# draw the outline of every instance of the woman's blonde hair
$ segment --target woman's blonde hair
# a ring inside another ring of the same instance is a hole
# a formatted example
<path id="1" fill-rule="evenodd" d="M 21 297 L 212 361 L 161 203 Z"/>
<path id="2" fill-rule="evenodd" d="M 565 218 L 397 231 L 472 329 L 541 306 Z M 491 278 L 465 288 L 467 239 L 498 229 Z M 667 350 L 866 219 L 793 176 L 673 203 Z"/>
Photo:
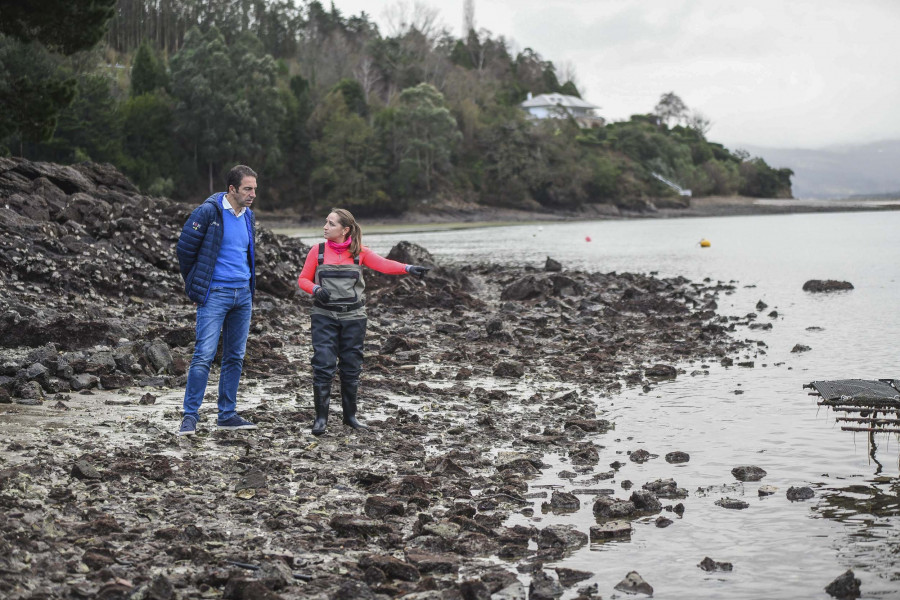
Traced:
<path id="1" fill-rule="evenodd" d="M 361 229 L 354 217 L 348 210 L 339 208 L 334 208 L 330 211 L 337 215 L 339 223 L 343 227 L 348 227 L 350 230 L 348 235 L 352 240 L 349 250 L 354 258 L 360 254 L 362 247 L 362 236 Z"/>

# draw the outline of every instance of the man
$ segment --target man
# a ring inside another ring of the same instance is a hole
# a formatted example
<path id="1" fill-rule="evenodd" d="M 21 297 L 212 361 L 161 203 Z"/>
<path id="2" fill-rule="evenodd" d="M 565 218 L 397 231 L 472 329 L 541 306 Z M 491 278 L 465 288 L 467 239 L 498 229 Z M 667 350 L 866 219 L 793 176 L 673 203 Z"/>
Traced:
<path id="1" fill-rule="evenodd" d="M 187 295 L 197 306 L 195 350 L 190 364 L 183 405 L 183 416 L 178 435 L 195 435 L 199 411 L 207 386 L 210 366 L 216 354 L 220 333 L 223 337 L 223 351 L 218 392 L 218 428 L 226 430 L 256 429 L 256 425 L 240 417 L 236 411 L 236 395 L 240 379 L 251 317 L 255 280 L 254 242 L 255 218 L 250 208 L 256 196 L 258 175 L 248 166 L 238 165 L 230 170 L 226 179 L 227 191 L 214 194 L 192 212 L 181 232 L 177 246 L 177 256 Z"/>

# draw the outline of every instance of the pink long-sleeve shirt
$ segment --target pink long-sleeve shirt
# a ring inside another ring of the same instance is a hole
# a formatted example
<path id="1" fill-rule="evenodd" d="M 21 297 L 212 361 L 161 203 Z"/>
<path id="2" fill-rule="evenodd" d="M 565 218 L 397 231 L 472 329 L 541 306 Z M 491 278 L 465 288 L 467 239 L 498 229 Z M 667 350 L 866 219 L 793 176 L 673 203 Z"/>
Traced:
<path id="1" fill-rule="evenodd" d="M 376 271 L 391 275 L 398 275 L 406 273 L 406 264 L 379 256 L 368 248 L 363 246 L 359 255 L 359 263 Z M 305 292 L 312 294 L 315 285 L 314 279 L 318 264 L 318 243 L 312 247 L 307 256 L 302 270 L 298 279 L 298 285 Z M 324 264 L 353 264 L 353 256 L 348 250 L 338 253 L 332 250 L 326 242 L 324 253 Z"/>

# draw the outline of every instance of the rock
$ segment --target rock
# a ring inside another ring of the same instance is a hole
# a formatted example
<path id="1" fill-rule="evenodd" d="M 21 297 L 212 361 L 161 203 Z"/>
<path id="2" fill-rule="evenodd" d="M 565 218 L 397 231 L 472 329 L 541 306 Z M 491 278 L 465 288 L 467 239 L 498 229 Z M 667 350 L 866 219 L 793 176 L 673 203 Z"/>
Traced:
<path id="1" fill-rule="evenodd" d="M 44 399 L 43 391 L 39 383 L 35 381 L 26 381 L 17 385 L 13 399 L 16 404 L 29 405 L 39 405 L 43 403 Z"/>
<path id="2" fill-rule="evenodd" d="M 772 495 L 776 492 L 778 488 L 774 486 L 768 485 L 763 485 L 758 488 L 758 495 L 761 497 Z"/>
<path id="3" fill-rule="evenodd" d="M 484 582 L 476 580 L 465 580 L 459 586 L 459 592 L 463 600 L 491 600 L 491 594 L 489 588 Z"/>
<path id="4" fill-rule="evenodd" d="M 595 501 L 593 507 L 593 514 L 598 517 L 614 519 L 630 516 L 635 512 L 636 508 L 633 502 L 621 500 L 605 496 L 600 496 Z"/>
<path id="5" fill-rule="evenodd" d="M 522 363 L 511 361 L 500 361 L 494 365 L 493 371 L 493 375 L 497 377 L 520 378 L 524 376 L 525 372 L 525 368 Z"/>
<path id="6" fill-rule="evenodd" d="M 617 584 L 614 589 L 629 594 L 644 594 L 650 596 L 654 595 L 652 586 L 645 581 L 643 579 L 636 571 L 631 571 L 626 575 L 624 579 Z"/>
<path id="7" fill-rule="evenodd" d="M 809 499 L 814 497 L 815 495 L 814 491 L 808 487 L 795 487 L 791 486 L 786 492 L 786 496 L 789 501 L 796 501 Z"/>
<path id="8" fill-rule="evenodd" d="M 538 549 L 553 548 L 567 550 L 576 549 L 584 545 L 588 542 L 588 535 L 576 529 L 575 525 L 565 524 L 560 524 L 556 525 L 551 525 L 541 530 L 537 540 Z"/>
<path id="9" fill-rule="evenodd" d="M 152 394 L 148 392 L 143 395 L 139 400 L 139 405 L 154 405 L 157 398 Z"/>
<path id="10" fill-rule="evenodd" d="M 665 459 L 668 463 L 672 464 L 676 464 L 689 462 L 690 458 L 689 453 L 678 451 L 666 453 Z"/>
<path id="11" fill-rule="evenodd" d="M 673 379 L 677 377 L 677 369 L 673 366 L 662 364 L 657 364 L 645 370 L 645 375 L 648 377 L 652 377 L 658 379 Z"/>
<path id="12" fill-rule="evenodd" d="M 407 561 L 418 569 L 420 573 L 432 574 L 452 574 L 459 572 L 459 557 L 452 554 L 435 554 L 414 550 L 407 550 L 406 555 Z"/>
<path id="13" fill-rule="evenodd" d="M 806 352 L 811 350 L 811 347 L 801 344 L 798 343 L 792 348 L 791 353 L 799 353 Z"/>
<path id="14" fill-rule="evenodd" d="M 403 516 L 406 512 L 406 504 L 402 501 L 381 496 L 368 496 L 364 506 L 364 511 L 366 515 L 374 519 L 381 519 L 389 515 Z"/>
<path id="15" fill-rule="evenodd" d="M 715 501 L 715 505 L 728 509 L 733 509 L 740 510 L 749 508 L 749 504 L 747 502 L 740 500 L 726 497 Z"/>
<path id="16" fill-rule="evenodd" d="M 634 451 L 629 454 L 629 458 L 632 462 L 639 463 L 639 464 L 650 460 L 651 456 L 649 452 L 644 449 L 639 449 Z"/>
<path id="17" fill-rule="evenodd" d="M 581 504 L 579 499 L 573 494 L 557 490 L 553 490 L 551 497 L 550 505 L 553 509 L 572 510 L 578 510 Z"/>
<path id="18" fill-rule="evenodd" d="M 642 488 L 651 492 L 658 497 L 670 499 L 676 499 L 685 498 L 689 495 L 686 489 L 677 487 L 677 483 L 672 479 L 666 479 L 664 480 L 657 480 L 644 484 Z"/>
<path id="19" fill-rule="evenodd" d="M 390 527 L 372 520 L 345 514 L 337 514 L 330 521 L 330 526 L 342 536 L 365 538 L 390 533 Z"/>
<path id="20" fill-rule="evenodd" d="M 391 556 L 371 554 L 367 555 L 360 559 L 359 564 L 360 568 L 365 569 L 372 566 L 376 567 L 381 571 L 390 579 L 396 579 L 413 582 L 418 581 L 421 577 L 419 570 L 414 566 Z"/>
<path id="21" fill-rule="evenodd" d="M 93 389 L 97 387 L 100 381 L 99 377 L 86 373 L 80 373 L 71 378 L 69 381 L 72 391 L 79 391 Z"/>
<path id="22" fill-rule="evenodd" d="M 645 489 L 637 490 L 632 493 L 630 500 L 638 511 L 650 513 L 655 513 L 662 510 L 662 506 L 657 497 L 654 493 Z"/>
<path id="23" fill-rule="evenodd" d="M 561 596 L 564 592 L 563 587 L 555 580 L 541 569 L 533 574 L 531 582 L 529 586 L 529 600 L 555 600 Z"/>
<path id="24" fill-rule="evenodd" d="M 564 424 L 564 429 L 568 429 L 576 427 L 587 433 L 602 433 L 607 431 L 612 427 L 612 423 L 606 420 L 600 419 L 567 419 Z"/>
<path id="25" fill-rule="evenodd" d="M 154 577 L 148 584 L 136 591 L 132 598 L 142 598 L 145 600 L 173 600 L 177 597 L 172 582 L 166 576 L 159 574 Z"/>
<path id="26" fill-rule="evenodd" d="M 570 587 L 584 580 L 591 578 L 594 574 L 590 572 L 561 567 L 557 567 L 554 569 L 557 574 L 558 579 L 561 585 L 565 587 Z"/>
<path id="27" fill-rule="evenodd" d="M 860 597 L 861 593 L 860 587 L 861 581 L 857 578 L 852 570 L 848 570 L 830 583 L 825 589 L 826 593 L 836 598 L 843 599 L 850 599 Z"/>
<path id="28" fill-rule="evenodd" d="M 672 520 L 667 518 L 668 517 L 660 516 L 656 518 L 655 524 L 657 528 L 664 528 L 670 526 L 673 522 Z"/>
<path id="29" fill-rule="evenodd" d="M 602 524 L 590 527 L 590 540 L 598 542 L 612 539 L 616 539 L 630 537 L 632 533 L 632 527 L 630 522 L 621 520 L 614 520 Z"/>
<path id="30" fill-rule="evenodd" d="M 280 596 L 265 586 L 261 581 L 237 576 L 229 579 L 224 588 L 222 595 L 223 599 L 228 600 L 280 600 Z"/>
<path id="31" fill-rule="evenodd" d="M 548 295 L 552 293 L 553 287 L 550 280 L 542 278 L 538 278 L 532 275 L 528 275 L 520 279 L 504 289 L 501 293 L 501 300 L 522 301 Z"/>
<path id="32" fill-rule="evenodd" d="M 760 299 L 757 303 L 755 308 L 757 312 L 761 312 L 767 308 L 769 308 L 767 304 L 761 300 Z"/>
<path id="33" fill-rule="evenodd" d="M 517 581 L 503 588 L 490 596 L 490 600 L 527 600 L 527 594 L 521 582 Z"/>
<path id="34" fill-rule="evenodd" d="M 740 481 L 746 482 L 753 481 L 759 481 L 767 475 L 767 472 L 761 468 L 756 466 L 740 466 L 732 469 L 733 476 Z"/>
<path id="35" fill-rule="evenodd" d="M 333 592 L 328 596 L 329 600 L 376 600 L 377 597 L 370 587 L 363 582 L 351 579 L 345 581 Z"/>
<path id="36" fill-rule="evenodd" d="M 831 280 L 809 280 L 803 284 L 803 291 L 815 293 L 831 292 L 835 291 L 850 290 L 854 289 L 854 287 L 850 282 Z"/>
<path id="37" fill-rule="evenodd" d="M 145 354 L 156 374 L 166 373 L 171 374 L 173 371 L 173 358 L 170 350 L 167 344 L 161 339 L 156 339 L 145 347 Z"/>
<path id="38" fill-rule="evenodd" d="M 562 264 L 548 256 L 547 256 L 544 268 L 545 271 L 552 272 L 558 272 L 562 271 Z"/>
<path id="39" fill-rule="evenodd" d="M 234 486 L 234 491 L 237 492 L 247 489 L 253 489 L 257 490 L 267 488 L 267 478 L 265 473 L 257 469 L 252 469 L 244 474 Z"/>
<path id="40" fill-rule="evenodd" d="M 698 566 L 703 570 L 708 572 L 723 571 L 732 571 L 733 567 L 732 563 L 726 562 L 719 562 L 715 561 L 709 557 L 705 557 Z"/>
<path id="41" fill-rule="evenodd" d="M 73 465 L 71 472 L 72 476 L 78 479 L 92 479 L 96 480 L 101 478 L 100 472 L 84 459 L 76 461 Z"/>

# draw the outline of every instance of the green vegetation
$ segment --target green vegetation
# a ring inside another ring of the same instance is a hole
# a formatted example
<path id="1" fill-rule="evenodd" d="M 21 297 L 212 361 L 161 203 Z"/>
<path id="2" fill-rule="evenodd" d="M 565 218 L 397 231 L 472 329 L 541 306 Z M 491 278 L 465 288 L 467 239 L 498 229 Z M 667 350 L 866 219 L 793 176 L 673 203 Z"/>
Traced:
<path id="1" fill-rule="evenodd" d="M 580 94 L 574 81 L 562 81 L 554 65 L 529 48 L 513 54 L 507 41 L 483 31 L 457 39 L 435 27 L 433 16 L 419 6 L 396 19 L 396 31 L 384 36 L 365 13 L 347 17 L 317 1 L 285 0 L 117 0 L 37 0 L 0 14 L 0 154 L 18 153 L 35 160 L 111 162 L 121 169 L 146 193 L 193 199 L 221 186 L 221 174 L 236 163 L 250 164 L 261 173 L 267 206 L 311 212 L 342 204 L 363 215 L 388 215 L 458 197 L 486 205 L 545 210 L 571 210 L 594 202 L 638 209 L 675 193 L 652 176 L 655 172 L 693 191 L 694 196 L 739 194 L 764 197 L 790 197 L 790 173 L 705 139 L 710 120 L 688 108 L 674 92 L 663 93 L 653 113 L 584 130 L 573 119 L 529 120 L 518 105 L 530 93 Z"/>

